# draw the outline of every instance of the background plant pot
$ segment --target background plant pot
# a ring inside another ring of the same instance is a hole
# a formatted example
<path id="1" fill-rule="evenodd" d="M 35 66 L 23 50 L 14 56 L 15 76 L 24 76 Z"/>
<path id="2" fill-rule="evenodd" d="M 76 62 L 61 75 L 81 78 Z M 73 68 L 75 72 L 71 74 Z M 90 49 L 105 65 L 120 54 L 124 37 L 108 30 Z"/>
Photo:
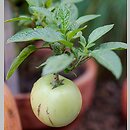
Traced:
<path id="1" fill-rule="evenodd" d="M 22 64 L 19 68 L 18 70 L 19 76 L 20 89 L 21 93 L 29 93 L 31 90 L 34 82 L 41 77 L 41 74 L 42 68 L 37 69 L 35 68 L 41 64 L 46 61 L 46 60 L 51 54 L 51 50 L 49 49 L 41 49 L 31 54 Z M 42 46 L 43 42 L 39 41 L 38 41 L 36 42 L 35 43 L 36 47 L 38 47 Z"/>
<path id="2" fill-rule="evenodd" d="M 20 119 L 18 111 L 15 100 L 11 92 L 7 86 L 6 85 L 5 83 L 4 88 L 4 130 L 22 130 L 21 125 Z"/>
<path id="3" fill-rule="evenodd" d="M 124 119 L 127 119 L 127 79 L 125 79 L 123 83 L 121 96 L 121 100 L 122 112 Z"/>
<path id="4" fill-rule="evenodd" d="M 80 122 L 82 117 L 83 117 L 85 111 L 89 108 L 92 103 L 92 99 L 94 95 L 94 91 L 96 86 L 95 87 L 96 82 L 97 70 L 97 65 L 93 59 L 91 59 L 84 63 L 84 73 L 76 79 L 74 81 L 77 85 L 79 88 L 81 92 L 83 101 L 83 105 L 80 113 L 78 117 L 74 122 L 67 126 L 62 128 L 51 128 L 50 129 L 54 129 L 67 130 L 71 130 L 75 129 Z M 37 119 L 33 113 L 31 108 L 29 96 L 31 94 L 27 93 L 29 94 L 22 94 L 15 96 L 15 97 L 19 111 L 23 128 L 25 130 L 30 130 L 35 129 L 37 130 L 42 128 L 47 129 L 45 128 L 49 129 L 49 128 L 43 124 Z"/>

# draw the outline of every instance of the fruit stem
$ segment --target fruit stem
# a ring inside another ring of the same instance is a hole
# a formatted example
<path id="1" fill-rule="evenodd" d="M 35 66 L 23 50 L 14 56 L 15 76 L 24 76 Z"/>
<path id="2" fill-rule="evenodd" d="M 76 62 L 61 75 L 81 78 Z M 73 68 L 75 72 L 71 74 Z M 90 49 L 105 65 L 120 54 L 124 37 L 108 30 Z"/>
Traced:
<path id="1" fill-rule="evenodd" d="M 59 75 L 60 74 L 56 73 L 54 75 L 54 81 L 52 82 L 53 88 L 53 89 L 61 85 L 63 85 L 63 80 L 61 80 L 59 79 Z"/>
<path id="2" fill-rule="evenodd" d="M 57 82 L 58 84 L 59 80 L 59 74 L 58 73 L 54 74 L 55 76 L 54 80 L 55 78 L 55 82 Z"/>

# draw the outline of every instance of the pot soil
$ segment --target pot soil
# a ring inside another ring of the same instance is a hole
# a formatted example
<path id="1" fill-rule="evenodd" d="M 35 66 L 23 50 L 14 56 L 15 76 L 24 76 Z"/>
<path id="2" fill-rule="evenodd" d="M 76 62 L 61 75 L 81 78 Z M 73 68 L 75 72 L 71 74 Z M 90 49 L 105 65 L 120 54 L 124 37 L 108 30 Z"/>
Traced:
<path id="1" fill-rule="evenodd" d="M 20 119 L 18 111 L 15 100 L 10 90 L 9 89 L 6 85 L 5 83 L 4 86 L 4 130 L 22 130 L 21 125 Z"/>
<path id="2" fill-rule="evenodd" d="M 93 101 L 93 103 L 88 111 L 87 109 L 86 112 L 85 111 L 84 116 L 81 121 L 81 124 L 75 129 L 73 130 L 127 130 L 127 121 L 125 120 L 123 120 L 121 110 L 121 102 L 120 98 L 122 89 L 122 87 L 120 87 L 119 83 L 113 79 L 111 80 L 106 77 L 106 79 L 103 77 L 102 76 L 100 82 L 98 79 L 97 84 L 97 86 L 95 91 L 95 95 Z M 107 74 L 105 70 L 104 74 Z"/>
<path id="3" fill-rule="evenodd" d="M 94 95 L 97 74 L 97 70 L 98 70 L 96 62 L 92 59 L 91 59 L 84 63 L 83 67 L 84 72 L 77 78 L 74 81 L 77 85 L 79 88 L 81 92 L 83 101 L 83 105 L 80 113 L 78 117 L 74 122 L 67 126 L 62 128 L 57 128 L 55 129 L 66 130 L 74 130 L 77 126 L 77 125 L 81 123 L 81 119 L 83 118 L 84 114 L 85 111 L 91 106 L 93 97 Z M 35 116 L 32 111 L 30 103 L 30 101 L 29 97 L 30 93 L 25 93 L 27 94 L 20 94 L 15 97 L 18 107 L 22 124 L 24 130 L 31 130 L 50 129 L 54 129 L 56 128 L 51 128 L 46 126 L 39 121 Z"/>

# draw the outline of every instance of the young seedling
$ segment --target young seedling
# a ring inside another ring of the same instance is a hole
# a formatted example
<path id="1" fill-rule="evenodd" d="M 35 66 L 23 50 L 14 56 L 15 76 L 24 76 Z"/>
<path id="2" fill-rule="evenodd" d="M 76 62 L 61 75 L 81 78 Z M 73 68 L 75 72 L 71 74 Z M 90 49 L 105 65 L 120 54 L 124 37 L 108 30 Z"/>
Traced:
<path id="1" fill-rule="evenodd" d="M 122 72 L 122 67 L 120 59 L 114 50 L 122 50 L 127 49 L 126 43 L 120 42 L 109 42 L 98 45 L 96 41 L 112 29 L 114 25 L 112 24 L 103 26 L 96 29 L 89 35 L 87 41 L 83 35 L 82 30 L 88 26 L 82 26 L 87 22 L 96 18 L 101 15 L 86 15 L 78 18 L 78 10 L 74 3 L 82 0 L 71 0 L 71 2 L 68 0 L 64 0 L 56 4 L 52 4 L 52 0 L 27 0 L 30 9 L 33 13 L 32 14 L 37 16 L 37 21 L 33 20 L 35 27 L 31 28 L 27 28 L 17 33 L 7 40 L 8 43 L 13 42 L 22 42 L 38 40 L 43 40 L 44 42 L 42 46 L 38 48 L 32 44 L 23 49 L 13 62 L 9 70 L 7 75 L 7 79 L 9 79 L 22 62 L 31 54 L 39 49 L 43 49 L 47 47 L 51 49 L 54 54 L 49 58 L 37 68 L 42 67 L 42 76 L 39 80 L 35 82 L 31 92 L 30 101 L 31 99 L 31 105 L 34 113 L 40 121 L 49 126 L 54 127 L 60 127 L 65 126 L 71 123 L 78 115 L 81 109 L 82 104 L 82 100 L 80 92 L 77 86 L 70 80 L 64 77 L 59 75 L 59 72 L 63 71 L 66 73 L 68 73 L 76 68 L 89 59 L 94 58 L 95 60 L 114 74 L 116 78 L 119 78 Z M 49 6 L 45 6 L 45 2 L 49 2 Z M 41 1 L 43 6 L 39 6 Z M 74 44 L 77 40 L 78 45 Z M 7 21 L 15 21 L 14 19 Z"/>

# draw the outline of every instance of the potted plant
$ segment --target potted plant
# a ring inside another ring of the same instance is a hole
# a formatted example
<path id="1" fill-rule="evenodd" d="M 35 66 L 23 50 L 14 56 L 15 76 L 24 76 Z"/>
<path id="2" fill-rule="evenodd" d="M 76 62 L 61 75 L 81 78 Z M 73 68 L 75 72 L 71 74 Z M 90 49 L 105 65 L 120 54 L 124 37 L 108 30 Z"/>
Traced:
<path id="1" fill-rule="evenodd" d="M 87 41 L 83 35 L 82 30 L 86 28 L 87 26 L 82 27 L 83 24 L 87 22 L 100 16 L 101 15 L 88 15 L 78 18 L 77 8 L 74 3 L 67 0 L 61 2 L 53 5 L 50 0 L 45 1 L 49 3 L 49 8 L 46 8 L 45 3 L 44 4 L 34 0 L 26 0 L 29 4 L 31 12 L 36 15 L 40 22 L 36 20 L 34 22 L 36 26 L 32 28 L 28 28 L 16 33 L 15 35 L 9 38 L 7 42 L 21 42 L 37 40 L 42 40 L 45 42 L 39 47 L 32 44 L 24 48 L 21 52 L 16 58 L 12 64 L 9 71 L 7 75 L 7 79 L 11 77 L 14 72 L 25 59 L 31 54 L 36 51 L 41 49 L 48 48 L 52 51 L 52 56 L 48 58 L 45 62 L 38 66 L 37 68 L 42 68 L 42 76 L 39 80 L 34 83 L 30 96 L 31 106 L 34 113 L 39 120 L 48 126 L 55 127 L 64 127 L 61 129 L 75 129 L 76 125 L 80 120 L 84 112 L 92 97 L 92 94 L 94 90 L 95 76 L 97 72 L 96 66 L 92 59 L 94 58 L 98 62 L 109 70 L 114 74 L 116 78 L 120 77 L 122 70 L 121 62 L 117 54 L 112 50 L 122 50 L 127 48 L 126 44 L 122 42 L 109 42 L 98 45 L 96 45 L 96 41 L 112 29 L 114 25 L 112 24 L 103 26 L 95 29 L 89 36 Z M 59 75 L 60 72 L 68 73 L 79 67 L 83 63 L 85 63 L 84 66 L 88 66 L 86 73 L 84 74 L 73 82 L 65 77 Z M 23 20 L 23 17 L 18 17 L 7 21 Z M 24 18 L 25 21 L 32 20 L 32 18 Z M 92 90 L 89 91 L 90 86 L 94 86 Z M 88 100 L 86 99 L 89 95 Z M 75 84 L 77 84 L 77 88 Z"/>

